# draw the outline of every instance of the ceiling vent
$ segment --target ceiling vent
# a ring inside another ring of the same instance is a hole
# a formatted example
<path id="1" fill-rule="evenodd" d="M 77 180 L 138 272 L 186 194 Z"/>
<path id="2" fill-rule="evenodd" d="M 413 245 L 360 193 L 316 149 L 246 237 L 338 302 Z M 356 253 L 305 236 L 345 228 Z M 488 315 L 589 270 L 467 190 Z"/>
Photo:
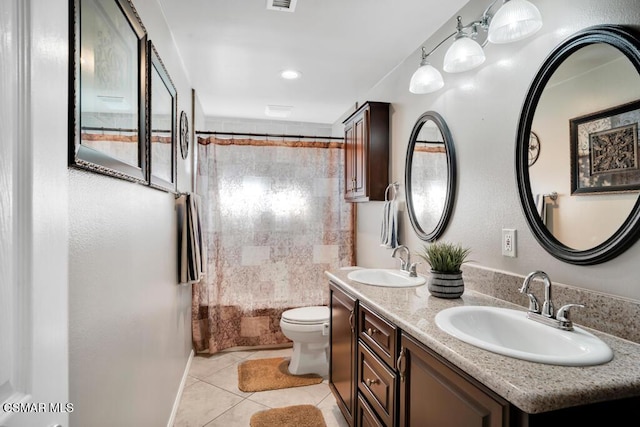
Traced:
<path id="1" fill-rule="evenodd" d="M 290 116 L 292 112 L 293 106 L 271 105 L 267 105 L 265 109 L 265 114 L 270 117 L 281 118 L 286 118 Z"/>
<path id="2" fill-rule="evenodd" d="M 270 10 L 289 12 L 294 12 L 296 6 L 297 0 L 267 0 L 267 9 Z"/>

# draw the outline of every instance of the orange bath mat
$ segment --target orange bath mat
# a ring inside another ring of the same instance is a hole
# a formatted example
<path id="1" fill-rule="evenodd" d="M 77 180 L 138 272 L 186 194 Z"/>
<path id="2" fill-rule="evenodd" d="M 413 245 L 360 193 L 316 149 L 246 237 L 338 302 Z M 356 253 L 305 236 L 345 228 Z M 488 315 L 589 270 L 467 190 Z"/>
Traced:
<path id="1" fill-rule="evenodd" d="M 279 357 L 275 358 L 248 360 L 238 365 L 238 387 L 241 391 L 248 392 L 271 390 L 318 384 L 324 381 L 322 377 L 314 374 L 298 375 L 293 375 L 288 372 L 289 358 Z"/>
<path id="2" fill-rule="evenodd" d="M 320 409 L 312 405 L 297 405 L 280 408 L 272 409 L 255 413 L 250 420 L 250 427 L 271 427 L 275 426 L 282 427 L 327 427 Z"/>

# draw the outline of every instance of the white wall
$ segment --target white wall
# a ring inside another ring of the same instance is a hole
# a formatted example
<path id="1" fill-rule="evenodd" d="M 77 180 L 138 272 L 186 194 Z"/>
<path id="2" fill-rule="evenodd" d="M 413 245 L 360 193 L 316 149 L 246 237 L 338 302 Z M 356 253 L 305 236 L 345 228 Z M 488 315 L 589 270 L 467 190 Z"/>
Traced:
<path id="1" fill-rule="evenodd" d="M 543 16 L 545 26 L 533 38 L 507 45 L 488 45 L 485 50 L 488 60 L 478 69 L 456 75 L 444 73 L 445 87 L 435 94 L 415 95 L 408 91 L 409 81 L 420 60 L 419 49 L 359 101 L 385 101 L 392 102 L 390 180 L 403 183 L 405 154 L 411 130 L 416 119 L 426 110 L 435 110 L 444 117 L 452 133 L 458 160 L 458 191 L 451 221 L 442 238 L 470 246 L 473 260 L 480 265 L 524 275 L 536 269 L 544 269 L 554 281 L 639 300 L 640 294 L 637 278 L 640 274 L 640 243 L 613 260 L 596 266 L 575 266 L 561 262 L 550 255 L 537 243 L 527 225 L 519 202 L 515 176 L 515 141 L 520 111 L 530 83 L 546 56 L 565 38 L 584 27 L 605 23 L 637 25 L 640 20 L 640 4 L 635 0 L 620 0 L 603 2 L 599 0 L 533 0 Z M 396 262 L 390 258 L 390 251 L 379 247 L 378 237 L 382 208 L 382 202 L 359 204 L 357 242 L 358 264 L 365 266 L 396 266 Z M 517 229 L 518 258 L 507 258 L 500 255 L 501 231 L 502 227 Z M 423 243 L 416 237 L 404 210 L 401 220 L 401 241 L 414 250 Z M 478 17 L 489 1 L 472 0 L 460 12 L 465 23 Z M 455 17 L 424 44 L 429 50 L 455 29 Z M 430 58 L 440 70 L 446 48 L 442 47 Z M 340 120 L 334 126 L 334 135 L 343 132 Z"/>
<path id="2" fill-rule="evenodd" d="M 117 179 L 77 170 L 69 170 L 69 295 L 70 399 L 75 409 L 70 418 L 71 426 L 161 426 L 167 424 L 191 349 L 191 288 L 177 286 L 176 219 L 174 195 Z M 192 124 L 191 89 L 188 77 L 156 0 L 135 0 L 135 6 L 178 91 L 178 111 L 186 111 Z M 191 189 L 193 143 L 187 161 L 178 156 L 178 188 L 185 191 Z M 68 8 L 68 2 L 57 0 L 62 8 Z"/>

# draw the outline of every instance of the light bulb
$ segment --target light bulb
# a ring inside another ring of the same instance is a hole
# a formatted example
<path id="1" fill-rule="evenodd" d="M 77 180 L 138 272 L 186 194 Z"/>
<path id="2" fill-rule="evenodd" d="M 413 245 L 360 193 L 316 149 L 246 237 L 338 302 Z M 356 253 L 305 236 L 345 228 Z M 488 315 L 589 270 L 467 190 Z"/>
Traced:
<path id="1" fill-rule="evenodd" d="M 526 0 L 511 0 L 504 3 L 491 20 L 488 32 L 488 40 L 492 43 L 500 44 L 513 42 L 521 40 L 530 36 L 537 32 L 542 26 L 542 18 L 540 13 L 536 6 Z"/>
<path id="2" fill-rule="evenodd" d="M 443 68 L 445 72 L 454 73 L 467 71 L 477 67 L 483 63 L 486 58 L 482 47 L 474 40 L 466 36 L 459 36 L 447 51 L 445 55 Z"/>
<path id="3" fill-rule="evenodd" d="M 424 94 L 434 92 L 443 87 L 444 83 L 443 78 L 439 71 L 427 62 L 424 59 L 420 66 L 414 73 L 410 82 L 410 92 L 417 94 Z"/>

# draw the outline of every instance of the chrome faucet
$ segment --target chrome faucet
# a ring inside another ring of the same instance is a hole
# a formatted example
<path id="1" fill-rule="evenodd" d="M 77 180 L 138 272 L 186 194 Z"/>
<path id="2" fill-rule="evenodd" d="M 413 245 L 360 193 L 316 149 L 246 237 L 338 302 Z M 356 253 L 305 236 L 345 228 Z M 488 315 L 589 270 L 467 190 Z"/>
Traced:
<path id="1" fill-rule="evenodd" d="M 554 307 L 551 298 L 551 291 L 552 283 L 548 275 L 544 272 L 539 270 L 531 273 L 526 277 L 519 292 L 526 294 L 529 299 L 529 307 L 527 315 L 528 318 L 550 326 L 565 330 L 573 330 L 573 325 L 570 319 L 570 309 L 573 307 L 585 307 L 581 304 L 568 304 L 561 307 L 555 316 L 554 311 Z M 529 290 L 530 282 L 537 277 L 542 278 L 545 288 L 545 298 L 541 311 L 537 299 Z"/>
<path id="2" fill-rule="evenodd" d="M 541 314 L 546 317 L 553 317 L 554 313 L 553 304 L 551 300 L 551 282 L 549 277 L 544 271 L 534 271 L 526 277 L 520 290 L 521 293 L 525 293 L 529 298 L 530 302 L 529 309 L 530 312 Z M 543 304 L 542 311 L 540 311 L 538 302 L 536 298 L 529 290 L 530 283 L 535 277 L 539 277 L 543 279 L 545 290 L 545 299 Z"/>
<path id="3" fill-rule="evenodd" d="M 410 277 L 417 277 L 416 267 L 418 263 L 410 263 L 410 251 L 408 247 L 404 245 L 398 245 L 393 251 L 391 256 L 395 258 L 398 257 L 400 261 L 401 270 L 408 272 Z M 402 251 L 406 254 L 406 259 L 404 259 L 399 252 Z M 395 255 L 398 254 L 398 256 Z"/>

